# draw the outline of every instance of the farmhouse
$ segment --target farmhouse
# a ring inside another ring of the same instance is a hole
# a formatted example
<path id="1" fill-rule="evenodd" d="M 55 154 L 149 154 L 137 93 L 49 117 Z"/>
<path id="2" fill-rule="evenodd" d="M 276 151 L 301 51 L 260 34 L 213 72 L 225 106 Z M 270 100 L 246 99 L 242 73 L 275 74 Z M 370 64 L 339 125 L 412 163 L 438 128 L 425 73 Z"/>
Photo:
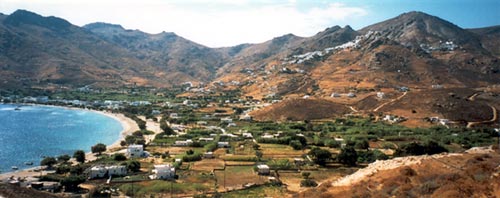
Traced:
<path id="1" fill-rule="evenodd" d="M 208 152 L 204 153 L 203 157 L 209 159 L 214 158 L 213 152 Z"/>
<path id="2" fill-rule="evenodd" d="M 90 169 L 89 175 L 89 179 L 100 178 L 113 175 L 118 176 L 123 176 L 127 174 L 127 170 L 126 166 L 121 165 L 105 166 L 99 165 L 101 166 L 95 166 Z"/>
<path id="3" fill-rule="evenodd" d="M 253 139 L 253 135 L 250 133 L 242 133 L 242 136 L 245 138 Z"/>
<path id="4" fill-rule="evenodd" d="M 153 175 L 149 175 L 150 179 L 173 179 L 175 176 L 175 167 L 174 167 L 170 164 L 164 164 L 160 165 L 154 165 L 154 169 L 152 171 Z"/>
<path id="5" fill-rule="evenodd" d="M 229 148 L 230 147 L 229 142 L 218 142 L 217 144 L 218 148 Z"/>
<path id="6" fill-rule="evenodd" d="M 190 139 L 183 141 L 175 141 L 174 146 L 188 146 L 192 144 L 194 142 Z"/>
<path id="7" fill-rule="evenodd" d="M 146 157 L 148 156 L 146 152 L 144 152 L 143 147 L 143 145 L 129 145 L 127 149 L 126 155 L 129 157 Z"/>
<path id="8" fill-rule="evenodd" d="M 270 174 L 270 169 L 268 165 L 262 164 L 261 165 L 257 165 L 257 168 L 258 174 L 262 175 L 266 175 Z"/>
<path id="9" fill-rule="evenodd" d="M 233 122 L 232 118 L 227 117 L 225 118 L 221 118 L 221 122 L 224 123 L 232 123 Z"/>
<path id="10" fill-rule="evenodd" d="M 214 140 L 214 138 L 210 138 L 212 137 L 208 138 L 202 137 L 198 139 L 201 143 L 202 141 L 205 142 L 209 142 Z"/>

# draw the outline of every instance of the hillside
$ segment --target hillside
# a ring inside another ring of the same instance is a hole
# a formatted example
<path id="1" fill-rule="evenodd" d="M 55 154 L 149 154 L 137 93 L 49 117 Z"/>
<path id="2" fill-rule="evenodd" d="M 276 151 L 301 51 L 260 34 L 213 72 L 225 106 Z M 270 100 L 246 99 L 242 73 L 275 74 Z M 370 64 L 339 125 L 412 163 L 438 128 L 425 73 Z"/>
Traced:
<path id="1" fill-rule="evenodd" d="M 478 149 L 477 151 L 469 151 L 463 154 L 441 154 L 429 156 L 420 156 L 406 157 L 372 163 L 366 168 L 359 170 L 353 174 L 336 181 L 325 183 L 315 189 L 305 191 L 300 193 L 298 197 L 415 197 L 495 197 L 500 195 L 500 170 L 498 163 L 500 156 L 498 152 Z"/>
<path id="2" fill-rule="evenodd" d="M 164 79 L 173 84 L 179 84 L 186 81 L 206 82 L 210 80 L 214 77 L 216 69 L 221 66 L 228 57 L 220 51 L 203 46 L 183 38 L 173 33 L 162 32 L 154 35 L 145 33 L 138 30 L 127 30 L 119 25 L 115 25 L 103 23 L 93 23 L 82 27 L 94 33 L 106 41 L 124 48 L 132 53 L 136 59 L 140 60 L 142 64 L 148 65 L 154 67 Z"/>
<path id="3" fill-rule="evenodd" d="M 326 118 L 331 118 L 341 116 L 351 111 L 346 107 L 346 106 L 322 99 L 289 99 L 291 100 L 286 100 L 275 105 L 268 107 L 255 111 L 251 114 L 255 120 L 264 121 L 284 121 L 291 120 L 298 121 L 319 119 Z"/>

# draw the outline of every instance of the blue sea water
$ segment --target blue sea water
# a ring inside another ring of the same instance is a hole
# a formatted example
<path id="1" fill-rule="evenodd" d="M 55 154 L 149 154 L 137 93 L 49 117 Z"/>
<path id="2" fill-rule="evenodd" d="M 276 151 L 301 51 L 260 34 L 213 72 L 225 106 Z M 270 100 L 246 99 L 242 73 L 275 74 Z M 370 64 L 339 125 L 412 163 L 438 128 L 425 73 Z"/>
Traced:
<path id="1" fill-rule="evenodd" d="M 11 104 L 0 104 L 0 172 L 10 172 L 12 166 L 18 166 L 20 169 L 32 167 L 24 164 L 27 162 L 34 162 L 33 166 L 38 166 L 43 156 L 58 156 L 64 154 L 73 155 L 74 151 L 81 149 L 86 152 L 90 151 L 91 146 L 97 143 L 102 143 L 109 145 L 117 140 L 123 128 L 120 122 L 110 117 L 94 112 L 82 110 L 76 110 L 58 107 L 40 106 L 21 106 L 19 111 L 14 109 L 19 105 Z"/>

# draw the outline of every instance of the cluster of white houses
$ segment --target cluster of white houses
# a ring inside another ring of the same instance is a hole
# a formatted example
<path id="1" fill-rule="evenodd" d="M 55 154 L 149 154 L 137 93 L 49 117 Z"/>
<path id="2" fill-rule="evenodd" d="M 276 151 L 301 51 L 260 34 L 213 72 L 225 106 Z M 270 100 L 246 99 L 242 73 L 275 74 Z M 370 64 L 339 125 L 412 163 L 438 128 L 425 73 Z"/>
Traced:
<path id="1" fill-rule="evenodd" d="M 114 176 L 126 176 L 127 174 L 127 167 L 123 165 L 111 165 L 109 166 L 99 165 L 91 168 L 89 172 L 89 179 L 102 178 Z M 175 167 L 174 167 L 170 164 L 163 164 L 159 165 L 154 165 L 154 169 L 152 171 L 153 174 L 148 177 L 151 179 L 173 179 L 175 176 Z"/>

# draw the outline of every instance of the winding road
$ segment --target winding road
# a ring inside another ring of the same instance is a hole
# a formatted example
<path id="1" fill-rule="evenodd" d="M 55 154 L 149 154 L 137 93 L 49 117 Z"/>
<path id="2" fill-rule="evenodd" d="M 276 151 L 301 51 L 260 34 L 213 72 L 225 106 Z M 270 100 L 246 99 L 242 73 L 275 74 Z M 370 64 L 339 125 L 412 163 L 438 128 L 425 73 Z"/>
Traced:
<path id="1" fill-rule="evenodd" d="M 397 101 L 401 99 L 405 96 L 406 96 L 408 92 L 404 92 L 402 95 L 397 98 L 382 104 L 374 109 L 373 111 L 375 112 L 377 111 L 386 105 Z"/>

